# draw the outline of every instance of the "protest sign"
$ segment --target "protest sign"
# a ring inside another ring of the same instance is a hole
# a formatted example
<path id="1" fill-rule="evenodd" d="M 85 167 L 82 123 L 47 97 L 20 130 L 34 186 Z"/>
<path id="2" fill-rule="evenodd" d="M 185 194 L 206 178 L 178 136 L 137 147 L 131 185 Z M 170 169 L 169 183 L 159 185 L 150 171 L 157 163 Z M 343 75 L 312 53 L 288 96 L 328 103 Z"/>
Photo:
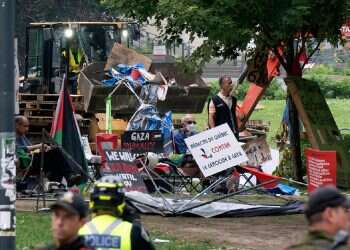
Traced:
<path id="1" fill-rule="evenodd" d="M 123 135 L 122 136 L 122 149 L 130 150 L 131 152 L 140 153 L 150 152 L 159 153 L 163 153 L 164 149 L 163 148 L 163 135 L 160 130 L 152 130 L 150 131 L 125 131 Z"/>
<path id="2" fill-rule="evenodd" d="M 101 170 L 102 175 L 117 175 L 120 179 L 124 181 L 124 186 L 126 191 L 134 191 L 147 192 L 147 189 L 143 180 L 138 171 L 138 167 L 134 164 L 137 154 L 128 151 L 122 150 L 104 150 L 106 162 Z"/>
<path id="3" fill-rule="evenodd" d="M 256 139 L 252 140 L 251 140 L 246 143 L 242 146 L 249 160 L 248 161 L 248 165 L 255 166 L 259 166 L 263 163 L 272 159 L 271 156 L 270 149 L 268 145 L 266 140 L 266 136 L 261 136 Z"/>
<path id="4" fill-rule="evenodd" d="M 308 182 L 308 191 L 309 193 L 321 186 L 332 185 L 336 186 L 336 151 L 321 151 L 314 149 L 309 148 L 305 149 L 306 161 L 307 172 Z"/>
<path id="5" fill-rule="evenodd" d="M 195 160 L 202 172 L 205 177 L 210 176 L 244 162 L 247 162 L 248 160 L 247 156 L 227 124 L 223 124 L 214 128 L 192 136 L 185 139 L 185 143 L 192 154 Z"/>

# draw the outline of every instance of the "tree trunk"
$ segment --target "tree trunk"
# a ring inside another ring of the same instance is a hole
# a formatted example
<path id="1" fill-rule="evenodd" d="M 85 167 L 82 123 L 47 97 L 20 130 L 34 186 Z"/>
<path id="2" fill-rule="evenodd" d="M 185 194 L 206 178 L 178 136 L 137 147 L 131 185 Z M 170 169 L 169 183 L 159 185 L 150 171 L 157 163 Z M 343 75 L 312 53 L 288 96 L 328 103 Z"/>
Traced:
<path id="1" fill-rule="evenodd" d="M 290 145 L 292 154 L 292 158 L 293 178 L 298 181 L 302 181 L 302 162 L 301 158 L 300 135 L 300 124 L 299 119 L 298 112 L 291 96 L 288 92 L 288 105 L 290 125 L 289 129 L 290 137 Z M 295 56 L 298 54 L 298 50 L 295 51 L 295 42 L 293 38 L 288 42 L 287 67 L 287 75 L 290 76 L 302 77 L 302 72 L 299 66 L 299 59 Z"/>
<path id="2" fill-rule="evenodd" d="M 300 125 L 298 113 L 296 107 L 290 94 L 288 94 L 288 105 L 290 124 L 289 132 L 290 134 L 290 143 L 292 155 L 292 156 L 293 178 L 298 181 L 303 181 L 302 176 L 303 178 L 302 167 L 301 155 L 300 138 Z"/>

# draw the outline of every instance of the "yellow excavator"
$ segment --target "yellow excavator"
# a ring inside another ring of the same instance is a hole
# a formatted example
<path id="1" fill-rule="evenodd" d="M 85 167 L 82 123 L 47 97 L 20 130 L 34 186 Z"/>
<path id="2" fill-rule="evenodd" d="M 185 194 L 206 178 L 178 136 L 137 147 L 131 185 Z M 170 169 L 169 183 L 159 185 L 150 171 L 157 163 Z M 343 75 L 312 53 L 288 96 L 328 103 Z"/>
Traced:
<path id="1" fill-rule="evenodd" d="M 67 76 L 72 99 L 76 112 L 81 115 L 80 126 L 83 134 L 88 134 L 91 127 L 91 118 L 95 118 L 97 114 L 105 112 L 105 98 L 110 94 L 114 87 L 101 84 L 102 80 L 106 77 L 105 65 L 115 43 L 121 44 L 125 47 L 129 47 L 141 38 L 140 29 L 138 23 L 128 22 L 43 22 L 41 23 L 31 23 L 26 30 L 26 50 L 24 79 L 21 83 L 17 97 L 19 104 L 20 113 L 28 117 L 31 125 L 29 132 L 31 138 L 38 137 L 41 133 L 43 127 L 49 130 L 63 79 Z M 176 79 L 176 84 L 168 87 L 166 100 L 157 102 L 157 107 L 160 112 L 165 112 L 170 110 L 174 113 L 201 113 L 209 93 L 209 88 L 198 75 L 186 75 L 177 70 L 175 58 L 167 55 L 161 56 L 147 55 L 152 61 L 149 71 L 155 73 L 160 71 L 166 79 Z M 135 112 L 138 106 L 138 102 L 134 95 L 126 88 L 122 88 L 113 96 L 112 105 L 112 113 L 114 118 L 120 118 L 126 120 Z"/>

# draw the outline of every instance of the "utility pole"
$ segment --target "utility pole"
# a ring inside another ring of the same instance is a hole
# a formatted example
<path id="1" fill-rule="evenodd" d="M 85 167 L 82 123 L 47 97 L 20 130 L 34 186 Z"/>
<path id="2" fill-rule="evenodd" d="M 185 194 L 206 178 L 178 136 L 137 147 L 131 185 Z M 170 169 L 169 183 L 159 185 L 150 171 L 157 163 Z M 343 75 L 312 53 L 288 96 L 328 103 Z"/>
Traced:
<path id="1" fill-rule="evenodd" d="M 15 1 L 11 0 L 0 0 L 0 86 L 0 249 L 15 250 L 15 202 L 16 198 L 15 187 L 15 144 L 14 121 L 14 84 L 15 79 L 14 72 L 14 25 Z"/>

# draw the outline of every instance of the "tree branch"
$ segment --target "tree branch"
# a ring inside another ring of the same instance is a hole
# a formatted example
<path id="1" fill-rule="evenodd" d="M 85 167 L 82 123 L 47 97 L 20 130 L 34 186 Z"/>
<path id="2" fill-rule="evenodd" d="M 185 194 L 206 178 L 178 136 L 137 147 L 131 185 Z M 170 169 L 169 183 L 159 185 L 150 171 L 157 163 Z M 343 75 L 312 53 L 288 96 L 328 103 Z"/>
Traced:
<path id="1" fill-rule="evenodd" d="M 310 53 L 310 57 L 309 55 L 306 61 L 305 61 L 301 68 L 303 70 L 305 66 L 309 60 L 319 48 L 319 47 L 321 43 L 321 42 L 320 40 L 314 50 Z"/>
<path id="2" fill-rule="evenodd" d="M 279 61 L 282 65 L 287 72 L 287 65 L 284 58 L 280 54 L 278 50 L 278 48 L 276 45 L 273 49 L 273 50 L 275 54 L 279 60 Z"/>

